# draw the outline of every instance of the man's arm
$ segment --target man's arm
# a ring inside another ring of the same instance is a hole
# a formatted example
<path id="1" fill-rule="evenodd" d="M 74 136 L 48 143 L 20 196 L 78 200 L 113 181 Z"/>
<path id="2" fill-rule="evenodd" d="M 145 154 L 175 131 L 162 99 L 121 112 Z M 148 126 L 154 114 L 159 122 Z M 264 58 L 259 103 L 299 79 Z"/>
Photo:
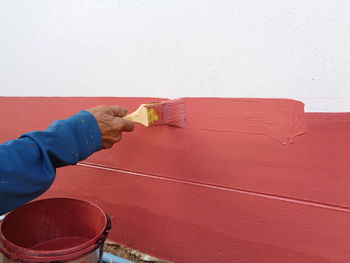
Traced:
<path id="1" fill-rule="evenodd" d="M 67 165 L 76 164 L 77 162 L 86 158 L 93 153 L 103 148 L 109 148 L 116 142 L 120 140 L 122 131 L 131 131 L 133 128 L 133 124 L 120 118 L 126 114 L 126 110 L 115 106 L 100 106 L 86 111 L 82 111 L 64 120 L 55 121 L 44 131 L 36 131 L 23 134 L 19 139 L 6 142 L 0 145 L 0 215 L 5 213 L 39 196 L 49 188 L 55 177 L 55 168 Z"/>

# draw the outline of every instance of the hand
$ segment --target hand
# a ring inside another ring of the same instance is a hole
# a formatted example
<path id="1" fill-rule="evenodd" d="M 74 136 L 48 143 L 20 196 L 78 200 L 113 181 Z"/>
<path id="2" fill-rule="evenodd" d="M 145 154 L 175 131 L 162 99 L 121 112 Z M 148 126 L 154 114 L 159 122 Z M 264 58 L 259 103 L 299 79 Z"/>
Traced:
<path id="1" fill-rule="evenodd" d="M 128 132 L 133 131 L 134 127 L 134 123 L 132 121 L 126 120 L 122 118 L 127 114 L 127 110 L 121 107 L 117 106 L 108 106 L 102 105 L 86 110 L 94 116 L 98 124 L 101 133 L 102 139 L 102 148 L 106 149 L 112 147 L 114 143 L 119 142 L 122 136 L 122 132 L 124 131 Z"/>

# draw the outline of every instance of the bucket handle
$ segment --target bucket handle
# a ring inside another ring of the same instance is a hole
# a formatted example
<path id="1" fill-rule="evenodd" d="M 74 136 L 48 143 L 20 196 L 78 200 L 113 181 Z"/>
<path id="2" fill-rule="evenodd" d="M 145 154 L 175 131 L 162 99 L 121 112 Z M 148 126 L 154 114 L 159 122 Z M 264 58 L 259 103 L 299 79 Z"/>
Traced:
<path id="1" fill-rule="evenodd" d="M 112 223 L 109 215 L 105 213 L 106 218 L 107 222 L 106 227 L 101 237 L 97 242 L 98 246 L 99 245 L 105 242 L 106 239 L 108 235 L 110 230 L 112 227 Z"/>

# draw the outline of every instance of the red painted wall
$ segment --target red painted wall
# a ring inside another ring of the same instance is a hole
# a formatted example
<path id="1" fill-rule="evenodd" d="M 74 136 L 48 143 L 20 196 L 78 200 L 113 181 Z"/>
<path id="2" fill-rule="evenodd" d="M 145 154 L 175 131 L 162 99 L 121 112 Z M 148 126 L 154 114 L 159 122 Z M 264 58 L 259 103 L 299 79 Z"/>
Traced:
<path id="1" fill-rule="evenodd" d="M 137 127 L 134 133 L 124 134 L 123 140 L 112 149 L 98 152 L 79 165 L 58 169 L 56 182 L 43 197 L 69 196 L 91 201 L 99 205 L 111 215 L 113 221 L 112 240 L 154 255 L 179 262 L 299 262 L 303 263 L 322 262 L 350 262 L 350 251 L 348 247 L 350 240 L 350 166 L 349 157 L 350 113 L 303 113 L 302 104 L 289 100 L 186 99 L 187 117 L 187 127 L 183 129 L 162 126 L 149 128 Z M 132 110 L 142 103 L 161 99 L 139 98 L 0 98 L 1 141 L 15 138 L 25 131 L 46 128 L 53 120 L 64 118 L 80 110 L 102 104 L 119 104 Z M 289 143 L 287 138 L 295 136 L 294 143 Z"/>

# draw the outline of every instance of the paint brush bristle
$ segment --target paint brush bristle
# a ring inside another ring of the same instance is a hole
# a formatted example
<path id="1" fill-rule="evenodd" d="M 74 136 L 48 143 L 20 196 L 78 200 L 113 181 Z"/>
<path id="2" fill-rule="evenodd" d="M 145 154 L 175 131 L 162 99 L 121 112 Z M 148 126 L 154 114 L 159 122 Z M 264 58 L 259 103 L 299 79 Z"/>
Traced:
<path id="1" fill-rule="evenodd" d="M 180 98 L 181 99 L 168 100 L 157 103 L 147 104 L 146 107 L 147 109 L 149 126 L 162 125 L 167 125 L 184 128 L 185 124 L 186 117 L 185 110 L 185 106 L 184 99 Z"/>

